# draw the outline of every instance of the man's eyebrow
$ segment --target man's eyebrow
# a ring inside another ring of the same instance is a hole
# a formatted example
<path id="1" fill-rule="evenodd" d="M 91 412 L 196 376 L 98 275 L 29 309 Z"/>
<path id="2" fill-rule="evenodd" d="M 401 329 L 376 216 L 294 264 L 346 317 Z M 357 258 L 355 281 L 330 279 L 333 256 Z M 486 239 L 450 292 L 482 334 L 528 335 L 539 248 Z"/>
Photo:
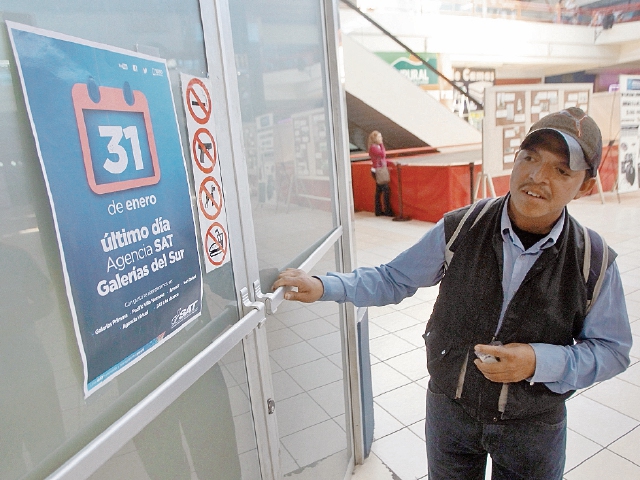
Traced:
<path id="1" fill-rule="evenodd" d="M 545 149 L 543 145 L 533 145 L 533 146 L 525 148 L 520 149 L 520 152 L 527 152 L 531 154 L 533 153 L 537 155 L 541 155 L 540 151 L 545 151 L 556 154 L 557 153 L 552 150 L 548 149 Z M 567 156 L 563 156 L 562 164 L 568 166 L 566 167 L 570 167 L 570 160 Z"/>

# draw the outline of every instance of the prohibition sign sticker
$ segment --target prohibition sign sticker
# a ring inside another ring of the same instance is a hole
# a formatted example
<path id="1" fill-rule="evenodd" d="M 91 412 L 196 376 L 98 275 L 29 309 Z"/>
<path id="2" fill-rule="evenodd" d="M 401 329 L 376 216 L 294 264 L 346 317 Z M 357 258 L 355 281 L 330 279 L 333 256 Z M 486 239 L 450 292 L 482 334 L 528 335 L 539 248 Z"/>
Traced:
<path id="1" fill-rule="evenodd" d="M 223 200 L 222 193 L 220 186 L 216 179 L 212 176 L 208 176 L 201 182 L 199 194 L 199 200 L 200 210 L 207 219 L 212 220 L 218 217 L 222 208 L 222 204 Z"/>
<path id="2" fill-rule="evenodd" d="M 193 78 L 187 85 L 186 94 L 186 101 L 188 109 L 193 119 L 198 123 L 202 125 L 207 123 L 211 117 L 212 107 L 211 99 L 207 88 L 201 80 L 197 78 Z"/>
<path id="3" fill-rule="evenodd" d="M 221 224 L 215 221 L 209 228 L 207 232 L 205 241 L 207 258 L 216 267 L 221 265 L 224 261 L 228 249 L 227 236 L 226 232 Z"/>
<path id="4" fill-rule="evenodd" d="M 217 148 L 214 138 L 210 131 L 205 128 L 199 128 L 194 134 L 192 142 L 192 152 L 193 158 L 197 166 L 203 173 L 208 174 L 212 172 L 216 162 Z"/>

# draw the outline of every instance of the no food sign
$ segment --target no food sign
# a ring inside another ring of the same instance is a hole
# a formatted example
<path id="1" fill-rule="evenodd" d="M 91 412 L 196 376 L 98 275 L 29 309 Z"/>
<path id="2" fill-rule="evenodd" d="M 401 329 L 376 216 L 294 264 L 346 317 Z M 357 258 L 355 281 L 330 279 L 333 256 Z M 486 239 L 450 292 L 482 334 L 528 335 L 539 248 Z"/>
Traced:
<path id="1" fill-rule="evenodd" d="M 223 226 L 219 223 L 215 222 L 209 228 L 206 235 L 206 254 L 209 262 L 215 266 L 219 266 L 223 264 L 228 250 L 228 245 L 227 234 Z"/>

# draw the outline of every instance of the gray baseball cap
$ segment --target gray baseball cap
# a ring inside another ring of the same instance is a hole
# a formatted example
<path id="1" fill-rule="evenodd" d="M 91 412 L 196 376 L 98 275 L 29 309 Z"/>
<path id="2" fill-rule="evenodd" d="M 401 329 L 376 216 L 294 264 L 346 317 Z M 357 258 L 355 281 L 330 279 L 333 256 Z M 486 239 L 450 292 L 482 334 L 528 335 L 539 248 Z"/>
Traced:
<path id="1" fill-rule="evenodd" d="M 560 134 L 568 147 L 570 168 L 577 171 L 584 170 L 590 170 L 591 176 L 595 177 L 602 158 L 602 138 L 600 130 L 595 121 L 579 108 L 573 107 L 552 113 L 544 117 L 532 125 L 522 144 L 524 146 L 539 132 L 547 130 L 556 132 Z"/>

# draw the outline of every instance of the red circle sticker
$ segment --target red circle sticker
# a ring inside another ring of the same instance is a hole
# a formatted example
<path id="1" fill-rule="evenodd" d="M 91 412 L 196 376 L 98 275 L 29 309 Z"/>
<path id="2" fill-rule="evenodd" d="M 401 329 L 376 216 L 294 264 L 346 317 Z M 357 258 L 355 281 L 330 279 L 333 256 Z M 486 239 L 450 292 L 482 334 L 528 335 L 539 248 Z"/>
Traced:
<path id="1" fill-rule="evenodd" d="M 195 162 L 198 167 L 203 173 L 208 174 L 212 172 L 216 163 L 217 147 L 214 138 L 210 131 L 205 128 L 199 128 L 194 134 L 192 142 L 192 154 Z"/>
<path id="2" fill-rule="evenodd" d="M 199 78 L 194 78 L 187 84 L 186 95 L 186 101 L 188 109 L 193 119 L 200 124 L 204 124 L 208 122 L 211 116 L 212 110 L 212 104 L 209 92 L 204 83 Z"/>
<path id="3" fill-rule="evenodd" d="M 211 225 L 208 230 L 206 236 L 206 254 L 209 261 L 215 266 L 220 266 L 224 262 L 228 249 L 228 243 L 227 234 L 224 228 L 220 223 L 216 222 Z"/>
<path id="4" fill-rule="evenodd" d="M 199 191 L 199 201 L 200 209 L 204 216 L 210 220 L 217 218 L 221 211 L 223 202 L 223 197 L 221 187 L 215 178 L 211 176 L 207 176 L 201 183 Z"/>

